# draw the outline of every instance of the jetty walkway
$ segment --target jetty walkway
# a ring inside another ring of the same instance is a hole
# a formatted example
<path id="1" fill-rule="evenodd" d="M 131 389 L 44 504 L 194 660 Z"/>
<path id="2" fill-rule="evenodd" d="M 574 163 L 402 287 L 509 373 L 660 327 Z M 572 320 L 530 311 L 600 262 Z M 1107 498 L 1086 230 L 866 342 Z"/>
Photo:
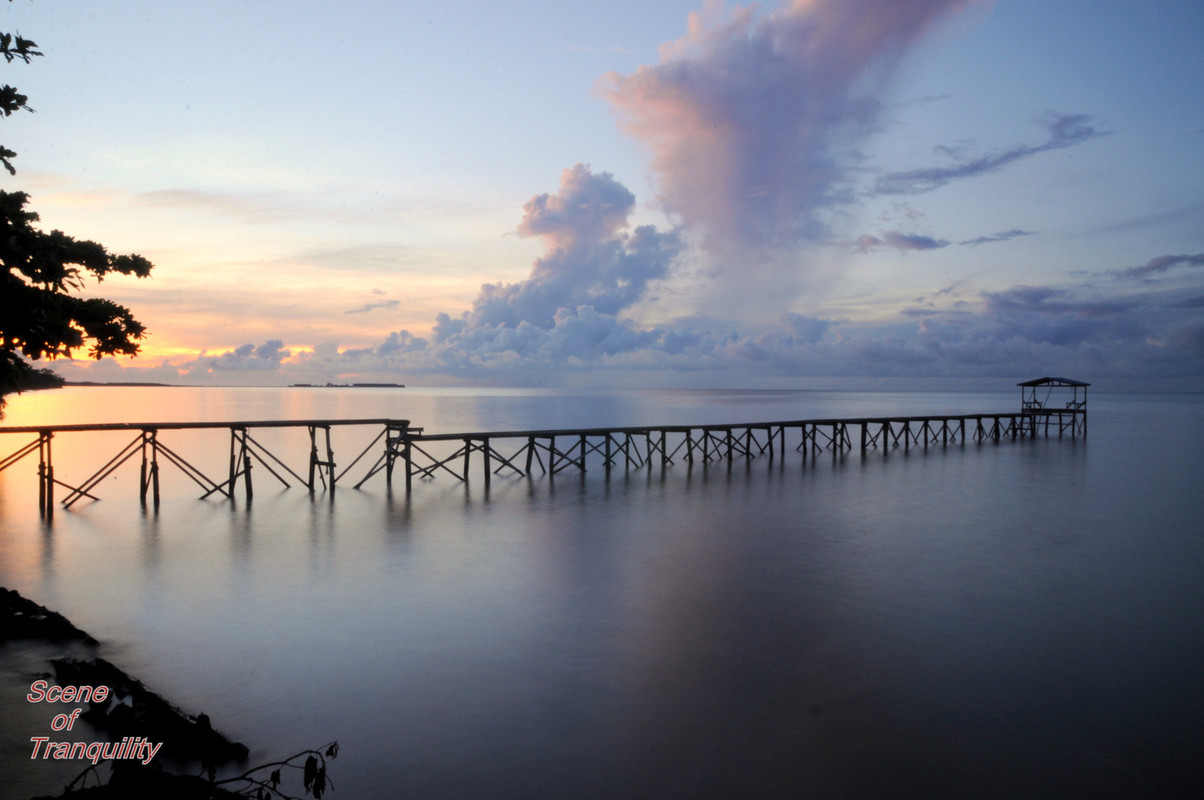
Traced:
<path id="1" fill-rule="evenodd" d="M 0 427 L 0 434 L 35 436 L 0 461 L 1 472 L 36 452 L 38 456 L 39 508 L 45 517 L 54 514 L 56 487 L 65 490 L 60 502 L 66 509 L 84 498 L 96 500 L 99 483 L 137 456 L 140 463 L 139 500 L 160 505 L 160 465 L 171 464 L 200 487 L 202 499 L 217 495 L 233 500 L 240 483 L 246 499 L 253 498 L 252 466 L 261 467 L 284 486 L 302 485 L 311 492 L 330 491 L 375 450 L 376 458 L 353 486 L 358 489 L 379 473 L 390 487 L 396 471 L 401 468 L 407 493 L 412 490 L 414 479 L 431 480 L 443 474 L 467 482 L 477 461 L 486 487 L 494 476 L 555 475 L 565 470 L 587 471 L 587 467 L 604 471 L 666 468 L 679 462 L 704 465 L 741 459 L 786 457 L 788 447 L 812 460 L 826 452 L 838 457 L 853 450 L 889 452 L 1052 436 L 1085 437 L 1087 431 L 1086 384 L 1047 378 L 1023 384 L 1021 409 L 1016 412 L 814 419 L 693 426 L 685 425 L 431 433 L 400 419 L 286 420 L 217 422 L 127 423 Z M 99 431 L 132 431 L 134 438 L 84 480 L 74 485 L 56 477 L 52 457 L 52 440 Z M 225 430 L 229 432 L 228 468 L 220 480 L 205 474 L 160 435 L 185 430 Z M 308 461 L 297 471 L 254 436 L 259 430 L 276 428 L 304 428 L 308 435 Z M 376 438 L 338 471 L 330 429 L 343 426 L 379 427 Z M 1036 395 L 1037 388 L 1046 388 L 1074 386 L 1073 400 L 1052 404 Z"/>

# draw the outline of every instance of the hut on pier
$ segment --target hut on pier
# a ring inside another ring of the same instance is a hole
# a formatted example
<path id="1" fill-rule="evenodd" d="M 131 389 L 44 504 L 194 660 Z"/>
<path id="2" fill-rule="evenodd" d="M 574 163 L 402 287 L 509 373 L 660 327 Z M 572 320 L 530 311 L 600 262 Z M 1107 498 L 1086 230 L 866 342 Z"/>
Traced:
<path id="1" fill-rule="evenodd" d="M 1021 410 L 1024 417 L 1023 422 L 1029 433 L 1034 435 L 1042 425 L 1047 436 L 1052 425 L 1056 425 L 1059 436 L 1067 432 L 1071 435 L 1086 435 L 1087 405 L 1087 388 L 1089 383 L 1062 377 L 1044 377 L 1019 383 L 1021 390 Z"/>

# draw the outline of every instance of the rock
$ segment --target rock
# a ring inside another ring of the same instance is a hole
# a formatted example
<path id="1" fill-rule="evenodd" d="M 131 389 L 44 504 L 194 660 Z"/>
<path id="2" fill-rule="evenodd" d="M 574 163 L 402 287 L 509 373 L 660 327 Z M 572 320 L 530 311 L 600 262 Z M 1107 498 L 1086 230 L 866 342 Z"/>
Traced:
<path id="1" fill-rule="evenodd" d="M 83 717 L 97 729 L 105 732 L 117 742 L 124 736 L 140 736 L 152 742 L 163 742 L 163 754 L 182 761 L 196 760 L 208 765 L 217 765 L 233 761 L 244 762 L 249 752 L 246 746 L 230 740 L 211 727 L 207 715 L 189 716 L 106 660 L 98 658 L 88 661 L 69 659 L 51 659 L 57 681 L 62 685 L 104 685 L 110 688 L 113 700 L 102 703 L 93 703 Z"/>
<path id="2" fill-rule="evenodd" d="M 0 642 L 27 639 L 39 639 L 52 642 L 79 641 L 94 648 L 99 643 L 95 639 L 69 622 L 65 617 L 25 598 L 15 591 L 0 587 Z"/>

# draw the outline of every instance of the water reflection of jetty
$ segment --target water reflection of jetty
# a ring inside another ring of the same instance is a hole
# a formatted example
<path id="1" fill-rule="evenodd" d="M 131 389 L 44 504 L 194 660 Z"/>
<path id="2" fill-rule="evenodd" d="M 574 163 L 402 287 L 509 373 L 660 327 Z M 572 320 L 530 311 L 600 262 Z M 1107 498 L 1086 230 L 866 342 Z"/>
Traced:
<path id="1" fill-rule="evenodd" d="M 405 420 L 377 419 L 85 424 L 52 426 L 0 427 L 0 434 L 36 434 L 36 438 L 0 461 L 0 472 L 35 452 L 39 454 L 39 507 L 45 516 L 53 515 L 55 486 L 68 490 L 61 502 L 67 508 L 84 498 L 99 499 L 93 493 L 99 483 L 137 455 L 141 460 L 139 501 L 160 505 L 160 465 L 167 462 L 185 474 L 203 490 L 202 499 L 217 494 L 233 500 L 240 482 L 247 500 L 253 497 L 252 468 L 258 464 L 286 488 L 292 479 L 312 492 L 330 491 L 375 448 L 378 457 L 353 487 L 359 488 L 380 472 L 391 487 L 395 470 L 402 467 L 407 493 L 412 490 L 414 477 L 428 481 L 444 473 L 467 483 L 474 454 L 479 454 L 482 478 L 487 487 L 493 476 L 553 476 L 564 470 L 600 469 L 609 475 L 614 470 L 666 469 L 677 463 L 709 465 L 764 456 L 785 458 L 789 446 L 805 460 L 827 453 L 838 459 L 858 446 L 863 456 L 871 450 L 890 452 L 1053 436 L 1087 436 L 1086 383 L 1062 378 L 1043 378 L 1021 384 L 1021 409 L 1014 412 L 820 419 L 693 426 L 679 425 L 444 433 L 429 433 Z M 76 486 L 55 478 L 51 444 L 56 436 L 101 431 L 133 431 L 137 435 L 103 466 Z M 167 431 L 229 430 L 229 467 L 224 481 L 211 478 L 159 437 Z M 269 428 L 306 429 L 309 445 L 304 477 L 251 434 Z M 331 429 L 348 426 L 379 427 L 379 434 L 341 470 L 337 472 Z"/>

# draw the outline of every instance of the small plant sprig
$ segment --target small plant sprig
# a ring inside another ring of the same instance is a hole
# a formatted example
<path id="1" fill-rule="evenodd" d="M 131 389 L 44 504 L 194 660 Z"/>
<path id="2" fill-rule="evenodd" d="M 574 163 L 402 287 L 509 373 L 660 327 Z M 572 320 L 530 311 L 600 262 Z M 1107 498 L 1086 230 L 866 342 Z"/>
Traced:
<path id="1" fill-rule="evenodd" d="M 230 787 L 235 793 L 257 800 L 270 800 L 275 797 L 281 800 L 301 800 L 308 796 L 320 800 L 327 790 L 333 790 L 333 783 L 327 772 L 327 759 L 333 760 L 338 757 L 339 743 L 335 741 L 316 749 L 304 750 L 285 759 L 257 766 L 239 776 L 213 781 L 215 787 L 242 784 L 241 788 Z M 303 793 L 299 795 L 290 794 L 281 788 L 283 768 L 302 771 Z M 298 763 L 304 756 L 304 764 Z"/>

